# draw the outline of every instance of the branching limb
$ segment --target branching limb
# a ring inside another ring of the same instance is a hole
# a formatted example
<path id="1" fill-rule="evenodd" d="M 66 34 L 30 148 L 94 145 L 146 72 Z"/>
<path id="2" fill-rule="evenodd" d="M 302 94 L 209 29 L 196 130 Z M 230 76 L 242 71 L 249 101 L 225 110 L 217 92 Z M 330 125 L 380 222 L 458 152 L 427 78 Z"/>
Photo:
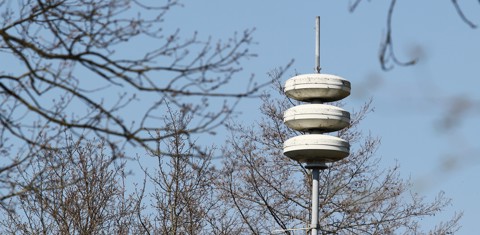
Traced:
<path id="1" fill-rule="evenodd" d="M 460 17 L 469 27 L 473 29 L 477 28 L 477 25 L 472 22 L 472 21 L 468 19 L 459 5 L 457 0 L 451 0 L 451 1 L 453 4 L 457 13 Z"/>
<path id="2" fill-rule="evenodd" d="M 418 59 L 414 59 L 407 61 L 400 61 L 396 56 L 394 50 L 392 34 L 392 19 L 395 7 L 396 0 L 392 0 L 389 7 L 387 18 L 387 31 L 384 39 L 380 46 L 379 54 L 379 58 L 382 69 L 387 71 L 393 69 L 393 65 L 407 66 L 414 65 Z M 394 65 L 389 64 L 393 63 Z"/>

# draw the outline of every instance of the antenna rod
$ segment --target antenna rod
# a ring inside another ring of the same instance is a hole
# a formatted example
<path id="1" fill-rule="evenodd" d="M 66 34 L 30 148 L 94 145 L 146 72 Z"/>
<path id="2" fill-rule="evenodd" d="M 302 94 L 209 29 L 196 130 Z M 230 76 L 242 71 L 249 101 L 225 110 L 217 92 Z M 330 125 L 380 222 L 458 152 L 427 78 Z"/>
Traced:
<path id="1" fill-rule="evenodd" d="M 316 16 L 316 43 L 315 48 L 316 46 L 315 55 L 315 71 L 316 73 L 320 73 L 321 68 L 320 67 L 320 16 Z"/>

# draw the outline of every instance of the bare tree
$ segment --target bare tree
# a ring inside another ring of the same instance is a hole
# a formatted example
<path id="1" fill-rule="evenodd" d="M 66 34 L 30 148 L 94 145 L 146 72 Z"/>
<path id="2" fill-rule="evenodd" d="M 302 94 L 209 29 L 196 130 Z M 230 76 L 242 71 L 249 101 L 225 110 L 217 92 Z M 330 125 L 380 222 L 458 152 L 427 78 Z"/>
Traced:
<path id="1" fill-rule="evenodd" d="M 2 234 L 122 234 L 137 233 L 142 230 L 137 218 L 137 213 L 139 206 L 135 198 L 127 194 L 125 182 L 126 176 L 124 161 L 113 161 L 113 158 L 105 153 L 109 149 L 103 141 L 88 141 L 82 140 L 74 142 L 69 140 L 70 145 L 62 150 L 44 150 L 36 154 L 35 162 L 31 164 L 28 169 L 18 168 L 15 175 L 11 174 L 20 187 L 29 189 L 17 192 L 18 197 L 12 197 L 4 201 L 0 225 Z"/>
<path id="2" fill-rule="evenodd" d="M 29 168 L 17 168 L 11 181 L 17 183 L 19 188 L 27 190 L 15 190 L 16 194 L 4 200 L 2 204 L 4 213 L 0 216 L 0 233 L 19 234 L 196 234 L 240 234 L 239 225 L 219 198 L 221 195 L 213 183 L 218 174 L 212 160 L 213 150 L 204 150 L 207 154 L 201 157 L 192 156 L 195 146 L 189 142 L 187 135 L 181 131 L 191 120 L 185 110 L 176 112 L 169 110 L 165 118 L 168 133 L 158 133 L 172 136 L 157 143 L 158 150 L 152 152 L 152 157 L 157 160 L 158 165 L 146 165 L 142 159 L 137 159 L 145 173 L 143 185 L 131 185 L 126 183 L 143 174 L 126 174 L 125 169 L 126 158 L 118 154 L 114 157 L 105 153 L 110 150 L 104 142 L 68 139 L 69 145 L 62 149 L 58 148 L 46 149 L 38 153 L 30 165 L 22 164 L 18 167 L 27 166 Z"/>
<path id="3" fill-rule="evenodd" d="M 202 39 L 196 32 L 186 37 L 177 29 L 166 29 L 166 14 L 180 4 L 175 0 L 160 1 L 147 5 L 135 0 L 110 0 L 106 1 L 84 0 L 24 0 L 20 1 L 0 1 L 2 20 L 0 24 L 0 54 L 4 63 L 0 71 L 0 158 L 0 189 L 0 201 L 23 192 L 12 191 L 9 174 L 17 168 L 28 168 L 36 152 L 64 148 L 67 143 L 60 144 L 64 132 L 72 133 L 75 138 L 95 137 L 104 142 L 114 156 L 127 143 L 154 152 L 154 144 L 171 135 L 156 135 L 157 131 L 165 134 L 168 127 L 160 125 L 167 110 L 167 104 L 191 117 L 192 121 L 181 130 L 193 145 L 196 134 L 206 133 L 211 134 L 231 116 L 240 98 L 255 97 L 258 89 L 266 84 L 256 84 L 252 77 L 235 79 L 242 69 L 241 62 L 256 55 L 248 50 L 252 40 L 253 29 L 236 33 L 229 39 L 216 41 L 210 37 Z M 230 83 L 237 80 L 245 84 L 243 89 L 236 84 L 235 89 L 227 89 Z M 197 156 L 205 155 L 199 146 L 195 146 L 191 154 Z M 24 146 L 23 157 L 11 146 Z"/>
<path id="4" fill-rule="evenodd" d="M 154 157 L 158 164 L 153 167 L 146 167 L 139 158 L 139 162 L 146 176 L 146 180 L 138 198 L 144 202 L 145 208 L 152 208 L 143 214 L 142 221 L 146 232 L 150 234 L 207 234 L 211 227 L 212 211 L 219 207 L 215 197 L 216 193 L 211 182 L 215 176 L 215 171 L 212 165 L 212 153 L 209 149 L 203 151 L 207 153 L 201 157 L 193 157 L 191 153 L 195 152 L 194 145 L 188 142 L 188 134 L 182 132 L 192 119 L 186 111 L 175 112 L 170 109 L 165 118 L 167 128 L 164 133 L 156 133 L 162 135 L 172 136 L 159 142 Z M 152 190 L 145 191 L 145 185 Z"/>
<path id="5" fill-rule="evenodd" d="M 165 125 L 169 127 L 167 134 L 172 137 L 159 142 L 157 148 L 165 148 L 154 153 L 166 152 L 166 155 L 153 155 L 158 164 L 154 166 L 147 167 L 139 161 L 146 176 L 143 188 L 137 193 L 139 201 L 146 209 L 141 212 L 142 223 L 147 234 L 242 234 L 239 222 L 226 206 L 222 202 L 221 198 L 222 194 L 215 185 L 216 178 L 220 177 L 218 169 L 222 166 L 214 161 L 215 147 L 204 150 L 207 154 L 201 157 L 195 157 L 191 155 L 194 145 L 189 143 L 186 134 L 180 131 L 192 120 L 184 113 L 170 110 L 164 120 L 169 120 Z"/>
<path id="6" fill-rule="evenodd" d="M 287 138 L 299 134 L 287 128 L 283 123 L 283 111 L 292 105 L 290 100 L 269 98 L 266 94 L 261 108 L 264 118 L 259 123 L 250 127 L 242 126 L 233 126 L 229 145 L 225 150 L 225 165 L 218 183 L 223 190 L 225 202 L 231 206 L 233 213 L 238 213 L 242 222 L 242 227 L 251 234 L 267 234 L 277 229 L 283 233 L 289 234 L 293 228 L 309 228 L 310 189 L 311 172 L 299 163 L 292 160 L 282 154 L 283 144 Z M 443 210 L 450 202 L 441 192 L 435 200 L 428 202 L 418 195 L 410 191 L 410 183 L 399 176 L 398 165 L 385 170 L 379 167 L 379 158 L 374 155 L 381 141 L 370 135 L 366 135 L 359 129 L 359 124 L 371 110 L 370 101 L 358 111 L 354 111 L 349 129 L 337 133 L 352 144 L 350 157 L 333 164 L 321 173 L 320 192 L 320 231 L 324 234 L 423 234 L 427 232 L 418 225 L 418 220 L 424 217 L 433 216 Z M 430 234 L 448 234 L 457 231 L 460 214 L 456 214 L 450 220 L 431 229 Z M 283 90 L 279 84 L 278 89 Z"/>
<path id="7" fill-rule="evenodd" d="M 290 234 L 292 228 L 308 228 L 309 221 L 311 173 L 299 163 L 282 155 L 284 139 L 297 134 L 283 125 L 283 110 L 292 104 L 289 100 L 272 98 L 265 94 L 261 108 L 264 118 L 254 126 L 230 125 L 232 136 L 224 147 L 222 162 L 214 161 L 214 149 L 202 149 L 203 156 L 191 156 L 197 147 L 182 130 L 192 121 L 187 111 L 169 109 L 164 117 L 166 130 L 156 134 L 170 136 L 157 143 L 157 150 L 150 152 L 158 164 L 145 166 L 141 161 L 145 175 L 143 185 L 125 185 L 129 177 L 139 177 L 126 174 L 124 166 L 112 156 L 103 152 L 109 148 L 102 143 L 78 141 L 63 149 L 53 148 L 36 153 L 39 157 L 26 168 L 18 168 L 11 181 L 18 184 L 15 196 L 5 199 L 2 204 L 2 233 L 21 234 L 40 233 L 85 234 L 270 234 L 276 230 L 280 233 Z M 379 139 L 363 133 L 358 126 L 371 110 L 369 102 L 359 110 L 352 113 L 351 127 L 337 134 L 352 144 L 352 153 L 348 158 L 333 164 L 321 174 L 320 230 L 324 234 L 447 234 L 456 232 L 461 214 L 453 215 L 452 219 L 437 225 L 429 231 L 419 225 L 418 220 L 439 214 L 450 202 L 441 192 L 435 200 L 429 202 L 409 190 L 409 181 L 400 178 L 397 165 L 384 169 L 379 168 L 379 158 L 374 155 L 380 143 Z"/>
<path id="8" fill-rule="evenodd" d="M 244 89 L 237 89 L 230 93 L 223 90 L 241 70 L 240 61 L 255 56 L 248 48 L 252 41 L 252 30 L 236 33 L 228 40 L 201 39 L 197 33 L 183 40 L 179 29 L 168 30 L 163 28 L 166 14 L 179 3 L 174 0 L 169 0 L 146 5 L 134 0 L 114 0 L 104 1 L 84 0 L 80 1 L 60 0 L 23 0 L 16 5 L 9 1 L 0 1 L 3 20 L 0 27 L 0 52 L 2 57 L 13 62 L 9 67 L 2 66 L 0 73 L 0 121 L 3 135 L 21 140 L 31 145 L 39 145 L 35 138 L 43 127 L 48 136 L 54 136 L 68 129 L 77 136 L 94 135 L 111 143 L 124 142 L 149 148 L 148 142 L 154 143 L 167 136 L 154 136 L 155 131 L 166 129 L 158 125 L 167 102 L 179 109 L 187 110 L 196 122 L 182 131 L 190 134 L 205 133 L 222 124 L 231 113 L 238 99 L 252 96 L 262 85 L 246 79 Z M 207 108 L 211 98 L 225 100 L 223 106 Z M 134 118 L 128 118 L 132 113 L 136 113 Z"/>

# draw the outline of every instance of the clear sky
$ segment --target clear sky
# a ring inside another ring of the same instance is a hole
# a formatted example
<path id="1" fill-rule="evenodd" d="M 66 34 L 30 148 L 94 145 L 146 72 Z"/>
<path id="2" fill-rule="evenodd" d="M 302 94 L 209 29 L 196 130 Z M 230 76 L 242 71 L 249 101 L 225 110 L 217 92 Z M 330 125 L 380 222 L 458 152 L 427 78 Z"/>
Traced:
<path id="1" fill-rule="evenodd" d="M 456 211 L 463 211 L 462 228 L 458 234 L 476 234 L 480 208 L 480 142 L 477 137 L 480 130 L 480 29 L 470 29 L 457 14 L 451 1 L 423 1 L 411 0 L 397 1 L 392 23 L 395 51 L 399 59 L 416 57 L 420 60 L 414 67 L 396 67 L 390 72 L 382 72 L 378 59 L 379 46 L 385 33 L 387 13 L 390 1 L 362 1 L 354 13 L 349 13 L 347 5 L 354 0 L 334 1 L 317 0 L 301 1 L 232 1 L 216 0 L 202 1 L 184 0 L 184 7 L 174 9 L 166 18 L 165 26 L 181 29 L 182 34 L 187 35 L 198 30 L 200 37 L 227 38 L 237 31 L 256 27 L 254 37 L 257 44 L 251 49 L 259 55 L 243 64 L 246 77 L 253 72 L 258 81 L 266 81 L 268 70 L 284 65 L 291 59 L 296 60 L 288 74 L 301 73 L 312 73 L 314 65 L 314 28 L 315 16 L 321 16 L 321 57 L 322 73 L 337 74 L 352 82 L 352 95 L 345 100 L 349 109 L 357 107 L 372 97 L 375 110 L 363 124 L 362 128 L 382 138 L 382 145 L 377 153 L 386 167 L 399 162 L 403 178 L 411 178 L 413 185 L 411 189 L 429 198 L 434 198 L 440 190 L 453 199 L 451 207 L 442 215 L 424 221 L 428 227 L 432 221 L 438 222 L 451 216 Z M 460 1 L 467 16 L 475 23 L 480 24 L 480 4 L 473 0 Z M 261 113 L 250 110 L 240 118 L 249 121 L 259 117 Z M 241 108 L 245 110 L 253 106 L 244 104 Z"/>

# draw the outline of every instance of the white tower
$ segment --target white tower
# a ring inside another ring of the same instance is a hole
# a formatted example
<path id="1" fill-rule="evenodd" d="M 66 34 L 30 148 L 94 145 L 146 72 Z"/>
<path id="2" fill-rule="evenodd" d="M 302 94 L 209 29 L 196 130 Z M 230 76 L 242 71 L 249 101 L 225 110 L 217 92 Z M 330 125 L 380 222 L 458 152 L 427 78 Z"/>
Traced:
<path id="1" fill-rule="evenodd" d="M 317 16 L 316 21 L 316 69 L 317 73 L 298 75 L 287 80 L 284 89 L 286 96 L 296 100 L 310 103 L 292 107 L 284 112 L 284 123 L 290 128 L 298 131 L 307 132 L 308 134 L 300 135 L 289 139 L 284 142 L 284 155 L 292 159 L 306 164 L 306 168 L 312 169 L 312 175 L 313 179 L 312 188 L 312 212 L 310 229 L 312 235 L 317 235 L 319 226 L 318 219 L 318 190 L 319 171 L 328 168 L 326 163 L 340 160 L 348 156 L 350 146 L 348 142 L 340 138 L 324 134 L 331 132 L 338 131 L 347 127 L 350 123 L 350 113 L 338 107 L 322 103 L 341 100 L 350 94 L 351 86 L 350 82 L 338 76 L 320 73 L 319 56 L 319 30 L 320 20 Z"/>

